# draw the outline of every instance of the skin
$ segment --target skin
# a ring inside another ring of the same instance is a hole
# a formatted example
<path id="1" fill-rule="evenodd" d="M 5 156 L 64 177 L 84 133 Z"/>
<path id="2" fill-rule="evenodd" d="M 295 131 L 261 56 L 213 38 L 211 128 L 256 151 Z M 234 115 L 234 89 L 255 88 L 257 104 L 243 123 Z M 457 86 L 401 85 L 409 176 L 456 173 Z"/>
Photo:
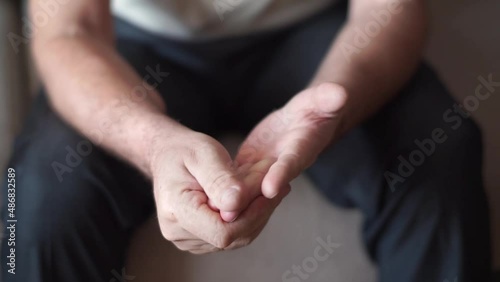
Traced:
<path id="1" fill-rule="evenodd" d="M 259 123 L 243 143 L 235 161 L 218 141 L 204 134 L 190 130 L 168 117 L 165 104 L 153 87 L 147 87 L 147 95 L 137 102 L 130 102 L 129 94 L 134 87 L 143 84 L 142 80 L 115 50 L 111 15 L 108 0 L 71 0 L 50 18 L 49 24 L 36 28 L 32 42 L 32 52 L 42 80 L 47 89 L 51 105 L 61 117 L 92 141 L 140 170 L 153 184 L 160 228 L 164 237 L 180 249 L 199 254 L 245 246 L 258 236 L 275 209 L 290 190 L 290 181 L 311 164 L 323 150 L 346 132 L 373 114 L 392 98 L 412 74 L 420 59 L 425 37 L 426 24 L 424 0 L 403 1 L 400 10 L 368 45 L 350 56 L 346 56 L 342 47 L 344 43 L 353 44 L 356 35 L 355 27 L 363 29 L 372 18 L 371 11 L 387 10 L 388 0 L 351 0 L 348 20 L 327 54 L 310 85 L 294 97 L 282 108 L 272 113 Z M 30 12 L 33 16 L 42 9 L 37 0 L 30 0 Z M 272 129 L 272 138 L 263 143 L 258 137 Z M 129 101 L 124 115 L 121 101 Z"/>

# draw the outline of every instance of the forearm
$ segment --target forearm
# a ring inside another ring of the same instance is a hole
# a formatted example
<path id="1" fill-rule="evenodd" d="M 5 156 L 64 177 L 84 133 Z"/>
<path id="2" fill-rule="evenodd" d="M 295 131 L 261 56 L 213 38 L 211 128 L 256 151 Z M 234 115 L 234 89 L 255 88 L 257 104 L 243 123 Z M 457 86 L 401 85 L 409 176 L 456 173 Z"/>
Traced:
<path id="1" fill-rule="evenodd" d="M 132 164 L 149 176 L 150 172 L 149 166 L 154 140 L 165 137 L 166 132 L 177 125 L 164 114 L 164 105 L 161 98 L 151 86 L 147 85 L 115 51 L 111 44 L 104 42 L 89 35 L 84 31 L 71 36 L 64 35 L 47 38 L 43 34 L 33 42 L 33 52 L 43 83 L 46 88 L 51 104 L 55 110 L 62 118 L 92 141 Z M 135 87 L 139 87 L 140 91 L 133 92 Z"/>
<path id="2" fill-rule="evenodd" d="M 352 1 L 349 18 L 346 24 L 329 51 L 311 84 L 316 85 L 322 82 L 334 82 L 346 88 L 348 95 L 348 101 L 341 117 L 342 121 L 336 135 L 341 135 L 373 114 L 394 97 L 403 85 L 411 76 L 419 62 L 425 39 L 426 24 L 424 3 L 419 0 L 401 0 L 401 3 L 396 10 L 389 8 L 387 3 L 392 1 L 375 1 L 369 4 Z M 379 25 L 382 29 L 377 33 L 368 34 L 364 31 L 374 19 L 373 12 L 378 12 L 383 10 L 392 15 L 385 26 Z M 358 40 L 360 36 L 359 29 L 369 39 L 367 44 L 361 44 Z"/>

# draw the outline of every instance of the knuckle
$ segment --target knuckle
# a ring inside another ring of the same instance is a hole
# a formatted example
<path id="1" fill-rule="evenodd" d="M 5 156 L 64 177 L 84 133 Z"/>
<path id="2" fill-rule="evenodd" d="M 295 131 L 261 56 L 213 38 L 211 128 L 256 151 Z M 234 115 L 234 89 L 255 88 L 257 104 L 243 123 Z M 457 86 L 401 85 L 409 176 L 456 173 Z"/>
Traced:
<path id="1" fill-rule="evenodd" d="M 191 247 L 186 244 L 182 242 L 176 241 L 172 241 L 172 242 L 176 248 L 182 251 L 191 251 Z"/>
<path id="2" fill-rule="evenodd" d="M 214 242 L 212 245 L 219 249 L 225 249 L 229 247 L 234 241 L 234 239 L 232 235 L 228 233 L 224 233 L 215 237 Z"/>
<path id="3" fill-rule="evenodd" d="M 165 199 L 160 202 L 160 203 L 157 208 L 158 212 L 158 217 L 161 219 L 169 221 L 175 223 L 177 222 L 177 218 L 174 209 L 171 203 Z"/>
<path id="4" fill-rule="evenodd" d="M 194 141 L 190 144 L 192 145 L 187 148 L 186 159 L 193 165 L 199 164 L 202 160 L 208 156 L 212 155 L 214 150 L 213 145 L 213 138 L 204 134 L 196 132 L 189 138 Z"/>
<path id="5" fill-rule="evenodd" d="M 186 149 L 183 156 L 184 162 L 184 164 L 188 166 L 189 167 L 195 167 L 199 165 L 200 161 L 199 151 L 198 153 L 197 150 L 196 146 L 192 146 L 188 148 L 186 148 Z"/>
<path id="6" fill-rule="evenodd" d="M 198 255 L 212 253 L 221 251 L 223 250 L 207 243 L 205 244 L 194 244 L 189 242 L 183 241 L 174 241 L 172 242 L 175 246 L 175 247 L 182 251 L 184 251 L 189 252 L 189 253 Z"/>
<path id="7" fill-rule="evenodd" d="M 290 169 L 297 169 L 303 166 L 303 162 L 305 158 L 302 157 L 298 154 L 294 152 L 288 152 L 280 158 L 283 161 L 277 163 L 280 164 L 284 166 L 285 168 Z M 296 147 L 297 145 L 298 151 L 303 150 L 304 144 L 301 142 L 297 142 Z"/>
<path id="8" fill-rule="evenodd" d="M 160 225 L 160 230 L 163 237 L 167 240 L 175 243 L 176 240 L 178 240 L 176 233 L 170 228 L 168 227 L 166 227 L 161 224 Z"/>
<path id="9" fill-rule="evenodd" d="M 245 247 L 251 244 L 254 240 L 254 238 L 250 237 L 246 237 L 242 238 L 241 237 L 238 241 L 237 239 L 235 246 L 236 244 L 237 248 Z"/>
<path id="10" fill-rule="evenodd" d="M 195 249 L 188 250 L 189 252 L 190 253 L 196 255 L 200 255 L 212 253 L 219 252 L 222 250 L 218 248 L 213 246 L 207 246 L 209 247 L 204 247 L 200 249 L 199 248 Z"/>
<path id="11" fill-rule="evenodd" d="M 253 242 L 255 238 L 251 237 L 241 237 L 243 238 L 239 238 L 231 243 L 230 245 L 225 248 L 225 250 L 233 250 L 245 247 L 249 245 Z"/>
<path id="12" fill-rule="evenodd" d="M 210 185 L 211 185 L 211 188 L 215 189 L 223 187 L 225 187 L 231 182 L 232 176 L 224 172 L 214 172 L 214 174 L 212 178 L 213 179 Z"/>
<path id="13" fill-rule="evenodd" d="M 213 155 L 215 153 L 216 149 L 215 145 L 217 144 L 213 138 L 209 136 L 199 133 L 195 133 L 198 134 L 194 137 L 196 141 L 193 147 L 193 156 L 197 158 L 204 158 L 204 157 Z"/>

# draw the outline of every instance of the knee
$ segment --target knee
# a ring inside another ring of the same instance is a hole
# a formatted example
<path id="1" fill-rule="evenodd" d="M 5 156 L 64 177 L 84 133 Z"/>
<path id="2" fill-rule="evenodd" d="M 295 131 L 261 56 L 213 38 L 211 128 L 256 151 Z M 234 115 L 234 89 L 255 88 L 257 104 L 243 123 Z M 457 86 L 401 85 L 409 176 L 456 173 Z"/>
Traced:
<path id="1" fill-rule="evenodd" d="M 425 105 L 428 110 L 425 115 L 428 119 L 422 116 L 416 121 L 424 120 L 426 124 L 420 124 L 419 127 L 427 131 L 434 127 L 442 129 L 445 133 L 447 141 L 444 145 L 450 148 L 459 147 L 475 148 L 480 149 L 482 140 L 481 130 L 472 117 L 468 107 L 462 103 L 457 102 L 452 96 L 434 71 L 424 64 L 416 76 L 413 82 L 421 87 L 414 86 L 410 88 L 414 95 L 423 97 L 425 99 L 420 99 L 418 103 L 423 109 Z M 430 100 L 433 104 L 429 105 Z"/>
<path id="2" fill-rule="evenodd" d="M 450 149 L 459 149 L 464 152 L 467 150 L 471 150 L 478 155 L 482 155 L 482 132 L 480 128 L 473 118 L 467 115 L 462 117 L 460 114 L 445 116 L 445 121 L 449 121 L 446 123 L 450 129 L 450 140 L 449 144 Z M 448 119 L 446 120 L 446 116 Z"/>
<path id="3" fill-rule="evenodd" d="M 401 153 L 388 164 L 384 175 L 392 191 L 401 186 L 408 186 L 417 185 L 424 181 L 435 184 L 441 189 L 445 189 L 450 193 L 456 193 L 459 187 L 468 187 L 472 186 L 481 187 L 482 159 L 482 133 L 475 121 L 470 118 L 466 118 L 461 121 L 459 127 L 454 128 L 443 124 L 430 130 L 426 130 L 428 133 L 422 138 L 417 138 L 406 145 L 403 150 L 397 152 Z M 455 186 L 456 189 L 448 191 L 450 186 Z"/>
<path id="4" fill-rule="evenodd" d="M 445 210 L 452 210 L 457 211 L 468 205 L 470 213 L 482 205 L 486 205 L 486 199 L 482 177 L 482 137 L 481 130 L 472 119 L 464 119 L 460 128 L 453 130 L 447 132 L 448 136 L 446 141 L 440 144 L 436 144 L 435 153 L 429 156 L 421 154 L 425 156 L 423 165 L 413 167 L 414 173 L 408 177 L 403 185 L 404 189 L 410 189 L 413 197 L 418 198 L 423 202 L 428 202 L 428 198 L 438 200 L 432 203 L 435 207 L 440 206 Z M 410 155 L 408 163 L 412 164 Z"/>
<path id="5" fill-rule="evenodd" d="M 431 145 L 430 140 L 419 148 L 399 157 L 397 166 L 386 171 L 384 175 L 392 194 L 402 194 L 409 198 L 409 202 L 417 203 L 422 207 L 430 203 L 432 208 L 436 209 L 441 208 L 448 211 L 452 210 L 456 212 L 467 205 L 471 213 L 483 208 L 479 207 L 487 204 L 482 177 L 482 155 L 481 132 L 473 120 L 464 120 L 461 128 L 454 131 L 449 132 L 446 140 L 440 144 Z M 434 153 L 426 154 L 426 150 Z"/>
<path id="6" fill-rule="evenodd" d="M 432 174 L 436 177 L 440 177 L 448 181 L 446 186 L 456 183 L 459 187 L 464 186 L 471 186 L 471 179 L 477 186 L 481 186 L 482 163 L 483 155 L 482 133 L 480 128 L 472 118 L 464 118 L 457 127 L 450 127 L 446 134 L 446 138 L 443 143 L 439 144 L 434 157 L 430 159 L 429 166 L 427 169 L 427 174 Z"/>

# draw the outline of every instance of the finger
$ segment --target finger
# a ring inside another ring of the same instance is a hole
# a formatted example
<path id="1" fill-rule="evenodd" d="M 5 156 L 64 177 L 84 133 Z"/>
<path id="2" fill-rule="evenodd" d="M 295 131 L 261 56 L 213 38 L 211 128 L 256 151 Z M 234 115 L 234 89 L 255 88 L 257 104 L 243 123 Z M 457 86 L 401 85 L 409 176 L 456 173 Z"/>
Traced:
<path id="1" fill-rule="evenodd" d="M 294 153 L 283 153 L 278 159 L 270 168 L 268 172 L 265 176 L 262 183 L 262 193 L 266 198 L 271 199 L 280 193 L 280 188 L 285 186 L 288 184 L 301 173 L 302 169 L 301 161 L 299 155 Z"/>
<path id="2" fill-rule="evenodd" d="M 338 115 L 345 105 L 347 101 L 348 96 L 345 88 L 337 84 L 326 82 L 307 89 L 295 96 L 286 106 L 287 111 L 292 114 L 297 114 L 305 109 L 310 110 L 319 118 L 332 118 Z"/>
<path id="3" fill-rule="evenodd" d="M 224 211 L 220 211 L 220 215 L 222 219 L 226 222 L 234 222 L 232 221 L 236 220 L 240 213 L 240 211 L 229 211 L 231 212 Z"/>
<path id="4" fill-rule="evenodd" d="M 173 242 L 184 241 L 189 240 L 187 241 L 197 240 L 199 241 L 200 239 L 180 226 L 179 224 L 168 220 L 164 220 L 159 218 L 160 228 L 161 233 L 164 238 L 169 241 Z"/>
<path id="5" fill-rule="evenodd" d="M 186 166 L 191 174 L 198 182 L 210 199 L 213 206 L 226 211 L 240 210 L 239 209 L 249 203 L 244 203 L 241 194 L 243 187 L 242 181 L 238 177 L 237 173 L 229 154 L 223 146 L 214 141 L 214 144 L 210 144 L 202 148 L 197 148 L 192 157 L 187 160 Z"/>
<path id="6" fill-rule="evenodd" d="M 192 254 L 197 255 L 209 254 L 210 253 L 219 252 L 223 250 L 208 244 L 207 244 L 191 250 L 188 251 Z"/>
<path id="7" fill-rule="evenodd" d="M 228 246 L 235 238 L 228 232 L 225 223 L 221 218 L 219 213 L 212 210 L 207 203 L 208 199 L 204 191 L 194 190 L 185 190 L 179 195 L 178 200 L 174 203 L 178 222 L 181 226 L 183 228 L 198 238 L 218 248 L 222 249 Z"/>
<path id="8" fill-rule="evenodd" d="M 240 168 L 240 175 L 245 175 L 243 180 L 244 184 L 244 188 L 241 192 L 241 197 L 245 199 L 245 202 L 249 203 L 262 193 L 261 191 L 262 181 L 274 161 L 271 159 L 264 159 L 252 165 L 246 165 Z M 247 208 L 245 205 L 241 210 L 237 211 L 221 211 L 221 216 L 224 221 L 229 222 L 233 222 L 238 216 L 241 211 Z"/>
<path id="9" fill-rule="evenodd" d="M 258 154 L 257 147 L 253 144 L 256 143 L 256 142 L 253 137 L 252 133 L 249 134 L 249 135 L 241 145 L 235 158 L 235 162 L 239 164 L 244 164 L 242 165 L 254 163 L 257 159 L 258 158 Z M 257 129 L 255 129 L 252 131 L 253 132 Z M 259 124 L 257 127 L 261 126 Z"/>
<path id="10" fill-rule="evenodd" d="M 331 83 L 323 83 L 313 88 L 312 97 L 312 106 L 314 110 L 318 115 L 326 117 L 335 117 L 344 107 L 347 101 L 347 94 L 346 89 L 341 86 L 337 84 Z"/>
<path id="11" fill-rule="evenodd" d="M 218 248 L 222 248 L 230 244 L 232 238 L 228 235 L 218 212 L 212 210 L 208 204 L 208 197 L 199 184 L 187 170 L 174 170 L 176 173 L 169 178 L 164 182 L 156 183 L 155 192 L 155 197 L 162 235 L 170 241 L 177 241 L 189 239 L 203 241 Z"/>
<path id="12" fill-rule="evenodd" d="M 272 199 L 269 199 L 263 196 L 257 197 L 245 211 L 241 214 L 239 219 L 232 224 L 238 227 L 245 227 L 253 225 L 256 225 L 255 222 L 266 222 L 270 216 L 271 216 L 275 209 L 281 202 L 291 191 L 291 186 L 288 184 L 281 187 L 280 191 L 277 196 Z"/>
<path id="13" fill-rule="evenodd" d="M 287 195 L 290 190 L 289 186 L 282 190 L 279 196 L 271 200 L 261 196 L 257 197 L 236 221 L 232 223 L 227 223 L 221 220 L 219 213 L 212 211 L 206 203 L 207 199 L 205 194 L 201 191 L 195 190 L 189 190 L 181 194 L 179 201 L 175 205 L 175 209 L 178 210 L 178 221 L 185 230 L 200 239 L 220 249 L 224 249 L 231 245 L 237 239 L 244 240 L 260 225 L 264 224 L 272 213 L 275 208 L 281 201 L 283 197 Z"/>
<path id="14" fill-rule="evenodd" d="M 172 243 L 180 250 L 183 251 L 187 251 L 194 254 L 203 254 L 217 252 L 221 250 L 222 249 L 216 248 L 216 247 L 205 242 L 200 240 L 184 240 L 180 241 L 176 241 Z"/>
<path id="15" fill-rule="evenodd" d="M 235 249 L 247 245 L 257 237 L 263 229 L 276 208 L 289 193 L 291 189 L 290 184 L 280 188 L 280 192 L 274 199 L 268 199 L 262 196 L 257 197 L 251 204 L 240 216 L 235 222 L 228 224 L 237 239 L 229 246 L 224 249 Z"/>

